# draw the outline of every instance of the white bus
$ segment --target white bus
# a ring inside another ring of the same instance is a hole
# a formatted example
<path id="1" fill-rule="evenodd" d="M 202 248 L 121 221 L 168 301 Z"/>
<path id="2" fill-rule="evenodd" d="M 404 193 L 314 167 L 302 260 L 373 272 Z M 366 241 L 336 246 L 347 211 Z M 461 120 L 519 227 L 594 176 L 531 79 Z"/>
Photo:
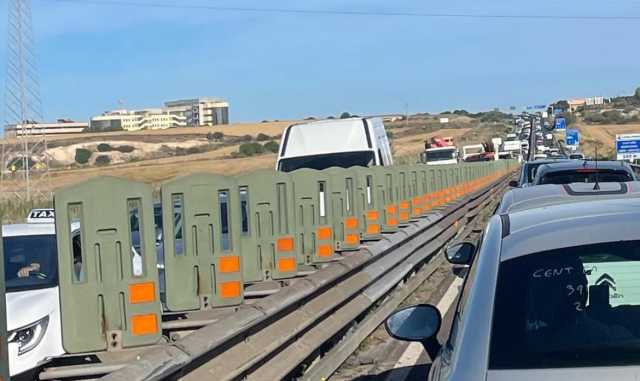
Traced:
<path id="1" fill-rule="evenodd" d="M 319 121 L 292 125 L 287 128 L 282 137 L 278 159 L 276 165 L 276 171 L 289 172 L 303 168 L 308 168 L 321 170 L 332 167 L 348 168 L 354 166 L 388 166 L 393 164 L 391 149 L 382 119 L 378 118 L 351 118 L 347 119 Z"/>

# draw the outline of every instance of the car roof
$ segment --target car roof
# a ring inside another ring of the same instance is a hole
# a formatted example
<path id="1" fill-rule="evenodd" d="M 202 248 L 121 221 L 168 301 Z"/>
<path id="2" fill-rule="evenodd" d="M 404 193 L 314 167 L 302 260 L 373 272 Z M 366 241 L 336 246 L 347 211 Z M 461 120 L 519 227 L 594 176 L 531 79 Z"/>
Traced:
<path id="1" fill-rule="evenodd" d="M 55 224 L 45 223 L 35 223 L 31 224 L 16 224 L 2 225 L 2 236 L 5 237 L 23 236 L 36 235 L 55 235 Z"/>
<path id="2" fill-rule="evenodd" d="M 579 203 L 588 200 L 595 200 L 640 198 L 640 182 L 617 183 L 613 182 L 604 182 L 598 184 L 598 189 L 595 189 L 595 183 L 576 183 L 560 185 L 549 184 L 510 189 L 503 197 L 498 210 L 498 214 L 514 213 L 520 211 L 551 206 L 559 204 Z"/>
<path id="3" fill-rule="evenodd" d="M 585 197 L 582 202 L 556 204 L 544 207 L 524 210 L 502 215 L 503 223 L 503 236 L 500 260 L 504 261 L 534 253 L 563 248 L 606 242 L 640 240 L 640 198 L 636 197 L 612 199 L 596 199 Z"/>
<path id="4" fill-rule="evenodd" d="M 566 160 L 547 164 L 539 169 L 539 171 L 547 171 L 551 172 L 567 170 L 575 170 L 584 168 L 587 169 L 617 169 L 630 170 L 627 164 L 622 161 L 600 161 L 574 160 Z"/>

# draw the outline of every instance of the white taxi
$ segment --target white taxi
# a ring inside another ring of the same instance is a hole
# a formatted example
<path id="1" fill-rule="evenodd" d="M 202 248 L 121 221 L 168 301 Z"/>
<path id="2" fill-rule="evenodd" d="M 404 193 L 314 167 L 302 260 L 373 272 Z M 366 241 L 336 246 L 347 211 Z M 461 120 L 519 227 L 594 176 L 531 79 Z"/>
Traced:
<path id="1" fill-rule="evenodd" d="M 31 210 L 27 224 L 3 225 L 2 229 L 6 290 L 7 320 L 10 374 L 12 378 L 19 375 L 33 378 L 32 372 L 49 358 L 64 354 L 62 345 L 59 298 L 57 250 L 53 210 L 45 209 Z"/>

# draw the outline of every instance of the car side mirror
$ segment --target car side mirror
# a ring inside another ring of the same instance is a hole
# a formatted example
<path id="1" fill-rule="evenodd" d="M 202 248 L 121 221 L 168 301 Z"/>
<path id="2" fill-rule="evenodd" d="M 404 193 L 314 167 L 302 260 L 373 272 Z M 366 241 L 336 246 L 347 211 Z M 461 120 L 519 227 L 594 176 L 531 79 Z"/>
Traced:
<path id="1" fill-rule="evenodd" d="M 426 304 L 420 304 L 406 307 L 396 311 L 387 318 L 385 322 L 385 329 L 390 336 L 396 339 L 404 341 L 421 342 L 433 361 L 440 350 L 441 346 L 437 339 L 437 335 L 441 327 L 442 321 L 442 317 L 440 312 L 435 306 Z"/>
<path id="2" fill-rule="evenodd" d="M 510 180 L 508 184 L 509 186 L 510 187 L 517 187 L 519 186 L 519 182 L 516 180 L 511 180 L 511 182 Z"/>
<path id="3" fill-rule="evenodd" d="M 445 253 L 446 258 L 451 264 L 460 265 L 468 265 L 470 264 L 476 249 L 475 245 L 469 242 L 462 242 L 450 246 L 446 248 Z"/>

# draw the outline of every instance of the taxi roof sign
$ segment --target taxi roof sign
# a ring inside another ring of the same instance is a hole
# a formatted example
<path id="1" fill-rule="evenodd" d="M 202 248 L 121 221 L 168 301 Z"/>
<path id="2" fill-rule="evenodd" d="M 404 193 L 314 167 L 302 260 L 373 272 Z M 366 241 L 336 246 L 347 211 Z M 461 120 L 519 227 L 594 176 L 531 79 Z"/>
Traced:
<path id="1" fill-rule="evenodd" d="M 43 208 L 41 209 L 32 209 L 29 213 L 27 219 L 27 223 L 51 223 L 51 224 L 55 223 L 55 214 L 54 209 L 50 208 Z"/>

